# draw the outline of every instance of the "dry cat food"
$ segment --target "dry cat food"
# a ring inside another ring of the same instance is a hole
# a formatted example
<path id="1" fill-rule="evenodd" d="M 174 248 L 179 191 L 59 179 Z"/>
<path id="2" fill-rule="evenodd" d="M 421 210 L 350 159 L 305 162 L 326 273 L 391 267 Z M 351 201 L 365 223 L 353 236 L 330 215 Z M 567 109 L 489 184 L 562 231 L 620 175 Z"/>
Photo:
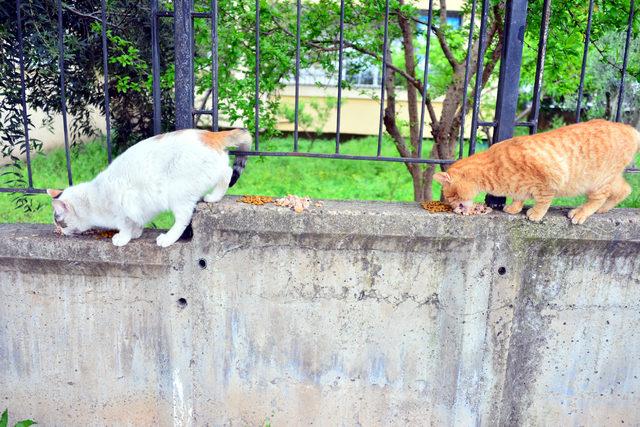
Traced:
<path id="1" fill-rule="evenodd" d="M 113 237 L 117 232 L 116 230 L 103 230 L 91 229 L 93 230 L 88 230 L 80 234 L 86 236 L 91 236 L 98 240 L 105 239 L 109 239 Z M 55 228 L 55 233 L 60 236 L 63 236 L 62 230 L 59 226 Z"/>
<path id="2" fill-rule="evenodd" d="M 452 211 L 457 214 L 466 215 L 482 215 L 490 213 L 492 210 L 491 208 L 482 204 L 475 204 L 470 208 L 457 208 Z"/>
<path id="3" fill-rule="evenodd" d="M 259 196 L 246 195 L 237 200 L 237 202 L 240 202 L 255 205 L 262 205 L 273 202 L 273 198 L 268 196 Z"/>
<path id="4" fill-rule="evenodd" d="M 95 237 L 96 240 L 105 239 L 109 239 L 113 237 L 117 232 L 118 231 L 112 230 L 96 230 Z"/>
<path id="5" fill-rule="evenodd" d="M 286 197 L 277 199 L 273 202 L 277 206 L 286 207 L 290 207 L 294 212 L 298 213 L 302 212 L 309 207 L 311 203 L 311 199 L 308 197 L 301 197 L 293 195 L 287 195 Z"/>
<path id="6" fill-rule="evenodd" d="M 432 213 L 446 212 L 450 212 L 454 210 L 448 204 L 438 201 L 427 201 L 421 203 L 422 208 Z"/>
<path id="7" fill-rule="evenodd" d="M 472 208 L 458 208 L 454 209 L 449 205 L 445 203 L 438 201 L 429 201 L 421 203 L 422 208 L 432 213 L 451 212 L 467 216 L 468 215 L 483 215 L 488 213 L 492 211 L 492 209 L 482 204 L 474 204 Z"/>

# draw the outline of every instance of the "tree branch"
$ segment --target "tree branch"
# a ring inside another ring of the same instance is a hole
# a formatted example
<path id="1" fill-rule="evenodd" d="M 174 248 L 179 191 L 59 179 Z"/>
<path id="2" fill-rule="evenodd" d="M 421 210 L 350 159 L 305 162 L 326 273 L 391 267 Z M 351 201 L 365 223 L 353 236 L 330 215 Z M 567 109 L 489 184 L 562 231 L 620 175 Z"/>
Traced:
<path id="1" fill-rule="evenodd" d="M 448 43 L 444 34 L 440 28 L 432 26 L 432 29 L 436 35 L 438 39 L 439 43 L 446 58 L 450 64 L 454 69 L 454 71 L 461 66 L 460 62 L 456 59 Z"/>
<path id="2" fill-rule="evenodd" d="M 396 121 L 396 116 L 395 103 L 396 99 L 395 90 L 395 72 L 393 71 L 387 73 L 384 84 L 386 88 L 387 100 L 383 120 L 386 129 L 392 138 L 397 149 L 401 156 L 408 158 L 412 156 L 405 142 L 405 140 L 397 126 Z M 416 164 L 410 163 L 405 163 L 405 165 L 413 177 L 416 168 Z"/>
<path id="3" fill-rule="evenodd" d="M 432 22 L 431 30 L 435 33 L 441 47 L 446 58 L 450 64 L 454 69 L 461 66 L 461 64 L 455 57 L 447 41 L 444 33 L 442 30 L 442 21 L 440 26 L 435 26 Z M 408 19 L 418 24 L 428 27 L 428 22 L 425 22 L 412 16 L 407 16 L 398 12 L 394 12 L 394 14 L 402 15 L 406 19 Z"/>
<path id="4" fill-rule="evenodd" d="M 101 21 L 101 17 L 91 14 L 81 12 L 69 6 L 64 3 L 62 3 L 62 8 L 76 15 L 92 19 L 97 21 Z"/>
<path id="5" fill-rule="evenodd" d="M 440 0 L 440 24 L 441 26 L 446 24 L 447 13 L 447 9 L 446 0 Z"/>

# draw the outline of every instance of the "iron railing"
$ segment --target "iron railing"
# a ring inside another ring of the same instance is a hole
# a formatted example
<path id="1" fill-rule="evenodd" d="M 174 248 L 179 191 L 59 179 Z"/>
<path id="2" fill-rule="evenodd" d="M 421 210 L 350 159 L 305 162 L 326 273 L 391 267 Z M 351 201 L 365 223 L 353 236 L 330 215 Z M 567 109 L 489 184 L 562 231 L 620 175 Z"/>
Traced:
<path id="1" fill-rule="evenodd" d="M 211 129 L 216 131 L 219 127 L 218 48 L 218 0 L 211 0 L 210 12 L 197 12 L 193 10 L 193 0 L 173 0 L 174 11 L 160 10 L 158 0 L 151 0 L 151 49 L 153 112 L 153 127 L 155 134 L 161 130 L 159 19 L 173 17 L 175 52 L 175 124 L 177 129 L 192 128 L 195 115 L 211 115 Z M 295 99 L 295 109 L 292 151 L 265 151 L 260 149 L 260 0 L 255 0 L 255 94 L 254 98 L 255 126 L 255 149 L 250 152 L 231 152 L 254 156 L 285 156 L 437 164 L 450 164 L 453 160 L 423 158 L 422 153 L 429 72 L 433 0 L 429 0 L 420 120 L 420 137 L 417 157 L 394 157 L 382 156 L 385 79 L 388 61 L 389 0 L 385 1 L 381 88 L 376 156 L 348 155 L 340 153 L 343 62 L 345 49 L 344 30 L 345 1 L 340 0 L 337 101 L 337 112 L 334 153 L 300 152 L 299 147 L 299 114 L 301 33 L 300 24 L 302 11 L 301 0 L 296 0 Z M 538 128 L 543 76 L 552 0 L 544 0 L 541 22 L 531 112 L 527 121 L 516 122 L 516 114 L 523 45 L 523 37 L 527 14 L 527 0 L 506 0 L 505 35 L 499 75 L 497 102 L 494 121 L 481 121 L 479 116 L 482 81 L 476 77 L 471 119 L 471 128 L 468 155 L 476 151 L 478 127 L 483 126 L 494 128 L 494 143 L 512 137 L 516 126 L 526 127 L 532 135 Z M 475 66 L 476 76 L 481 76 L 486 48 L 487 26 L 490 0 L 473 0 L 471 4 L 461 115 L 462 124 L 458 141 L 458 158 L 464 157 L 464 135 L 471 67 Z M 211 19 L 211 35 L 212 109 L 199 109 L 194 107 L 193 36 L 193 22 L 195 18 Z M 24 37 L 21 0 L 16 0 L 16 27 L 18 38 L 21 102 L 28 183 L 26 188 L 0 188 L 0 192 L 45 193 L 44 189 L 34 188 L 33 182 L 26 91 L 28 83 L 25 73 L 23 41 Z M 57 0 L 57 15 L 61 105 L 68 184 L 73 185 L 67 117 L 62 0 Z M 107 34 L 108 22 L 106 0 L 101 0 L 100 21 L 101 26 L 107 154 L 109 163 L 112 159 Z M 585 75 L 590 41 L 594 4 L 594 0 L 590 0 L 585 36 L 579 87 L 577 92 L 576 121 L 581 119 Z M 624 94 L 624 84 L 635 9 L 634 0 L 631 0 L 623 54 L 623 60 L 615 120 L 619 122 Z M 477 62 L 471 65 L 472 50 L 478 5 L 480 9 Z M 628 172 L 640 172 L 638 168 L 631 168 Z"/>

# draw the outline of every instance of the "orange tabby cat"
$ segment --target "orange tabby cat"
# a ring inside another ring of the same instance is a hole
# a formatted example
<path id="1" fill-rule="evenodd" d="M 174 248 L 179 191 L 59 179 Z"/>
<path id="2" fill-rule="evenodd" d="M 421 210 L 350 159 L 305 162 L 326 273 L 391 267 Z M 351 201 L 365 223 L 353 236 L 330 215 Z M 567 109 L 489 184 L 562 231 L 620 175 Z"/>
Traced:
<path id="1" fill-rule="evenodd" d="M 592 120 L 529 136 L 516 137 L 494 145 L 486 151 L 478 153 L 455 163 L 445 172 L 436 173 L 433 178 L 443 185 L 443 194 L 449 204 L 456 208 L 468 209 L 472 207 L 474 198 L 478 192 L 487 192 L 493 195 L 511 197 L 514 201 L 503 210 L 513 215 L 521 212 L 525 200 L 533 198 L 536 204 L 526 212 L 530 220 L 538 222 L 544 217 L 554 197 L 570 197 L 586 194 L 588 199 L 584 205 L 570 211 L 568 215 L 574 224 L 581 224 L 594 213 L 608 212 L 631 193 L 631 186 L 623 179 L 623 171 L 632 161 L 640 146 L 640 133 L 628 125 L 601 120 Z"/>

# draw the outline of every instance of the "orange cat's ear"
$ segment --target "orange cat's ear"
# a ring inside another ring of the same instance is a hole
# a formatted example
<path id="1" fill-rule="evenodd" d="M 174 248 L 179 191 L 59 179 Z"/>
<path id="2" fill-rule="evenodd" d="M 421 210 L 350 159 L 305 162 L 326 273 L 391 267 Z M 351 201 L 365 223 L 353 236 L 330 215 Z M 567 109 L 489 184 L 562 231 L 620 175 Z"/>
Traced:
<path id="1" fill-rule="evenodd" d="M 452 183 L 452 178 L 449 173 L 445 172 L 437 172 L 433 177 L 435 180 L 441 184 L 450 183 Z"/>
<path id="2" fill-rule="evenodd" d="M 48 195 L 55 199 L 55 198 L 59 197 L 62 193 L 62 191 L 61 190 L 53 189 L 48 189 L 46 190 Z"/>

